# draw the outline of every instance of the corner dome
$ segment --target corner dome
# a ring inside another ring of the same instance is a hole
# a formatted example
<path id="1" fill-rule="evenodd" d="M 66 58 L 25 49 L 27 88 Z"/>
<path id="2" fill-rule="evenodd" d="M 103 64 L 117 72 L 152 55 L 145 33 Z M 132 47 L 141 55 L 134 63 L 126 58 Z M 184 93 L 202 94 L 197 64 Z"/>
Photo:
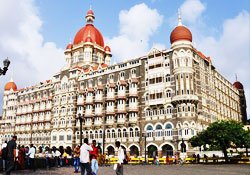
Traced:
<path id="1" fill-rule="evenodd" d="M 171 32 L 170 39 L 171 44 L 177 41 L 182 40 L 186 40 L 192 42 L 192 34 L 189 29 L 184 26 L 180 25 L 181 26 L 178 26 Z"/>
<path id="2" fill-rule="evenodd" d="M 239 90 L 240 89 L 244 89 L 244 88 L 242 84 L 243 83 L 241 83 L 238 81 L 237 81 L 233 83 L 233 86 Z"/>
<path id="3" fill-rule="evenodd" d="M 66 51 L 68 49 L 72 49 L 73 48 L 73 44 L 69 43 L 66 48 Z"/>
<path id="4" fill-rule="evenodd" d="M 178 24 L 176 28 L 175 26 L 175 29 L 171 32 L 170 39 L 171 44 L 177 41 L 182 40 L 186 40 L 192 42 L 192 34 L 189 29 L 182 25 L 182 22 L 181 13 L 182 12 L 178 11 Z"/>
<path id="5" fill-rule="evenodd" d="M 107 52 L 111 52 L 111 50 L 109 46 L 105 46 L 104 50 Z"/>
<path id="6" fill-rule="evenodd" d="M 4 91 L 8 91 L 12 89 L 15 91 L 17 90 L 17 87 L 13 80 L 12 79 L 7 83 L 6 84 L 4 88 Z"/>

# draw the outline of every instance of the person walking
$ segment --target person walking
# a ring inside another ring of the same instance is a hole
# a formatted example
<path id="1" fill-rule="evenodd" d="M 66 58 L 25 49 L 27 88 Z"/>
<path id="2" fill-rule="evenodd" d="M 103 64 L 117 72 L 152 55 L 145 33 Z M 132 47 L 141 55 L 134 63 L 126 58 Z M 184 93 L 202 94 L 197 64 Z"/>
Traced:
<path id="1" fill-rule="evenodd" d="M 1 147 L 2 151 L 1 149 L 2 153 L 2 160 L 3 164 L 2 162 L 3 170 L 4 172 L 6 167 L 7 152 L 7 141 L 5 141 L 2 145 Z"/>
<path id="2" fill-rule="evenodd" d="M 93 151 L 90 151 L 91 163 L 91 167 L 94 174 L 95 175 L 97 175 L 98 169 L 98 163 L 97 159 L 98 155 L 98 147 L 96 145 L 96 140 L 93 140 L 92 143 L 92 147 Z"/>
<path id="3" fill-rule="evenodd" d="M 80 157 L 79 159 L 80 155 L 80 147 L 81 146 L 77 145 L 74 150 L 74 166 L 75 170 L 74 173 L 78 173 L 79 169 L 80 161 Z"/>
<path id="4" fill-rule="evenodd" d="M 19 169 L 23 170 L 25 167 L 25 149 L 23 144 L 21 148 L 21 146 L 19 146 L 18 153 L 18 161 Z"/>
<path id="5" fill-rule="evenodd" d="M 32 143 L 30 146 L 30 148 L 28 154 L 30 162 L 30 169 L 33 169 L 34 172 L 36 170 L 35 165 L 35 153 L 36 151 Z"/>
<path id="6" fill-rule="evenodd" d="M 90 163 L 89 156 L 89 151 L 93 151 L 92 147 L 88 145 L 88 138 L 85 138 L 84 140 L 84 144 L 81 146 L 80 151 L 80 163 L 81 171 L 81 175 L 85 175 L 85 170 L 86 168 L 87 175 L 91 175 L 92 172 L 91 167 L 89 161 Z"/>
<path id="7" fill-rule="evenodd" d="M 118 159 L 118 161 L 116 171 L 116 175 L 123 175 L 123 161 L 125 157 L 124 155 L 124 151 L 121 146 L 119 141 L 116 141 L 115 143 Z"/>
<path id="8" fill-rule="evenodd" d="M 6 175 L 10 175 L 11 171 L 15 168 L 16 152 L 16 148 L 17 146 L 16 144 L 17 136 L 13 136 L 12 139 L 13 140 L 10 140 L 7 144 L 7 164 Z"/>

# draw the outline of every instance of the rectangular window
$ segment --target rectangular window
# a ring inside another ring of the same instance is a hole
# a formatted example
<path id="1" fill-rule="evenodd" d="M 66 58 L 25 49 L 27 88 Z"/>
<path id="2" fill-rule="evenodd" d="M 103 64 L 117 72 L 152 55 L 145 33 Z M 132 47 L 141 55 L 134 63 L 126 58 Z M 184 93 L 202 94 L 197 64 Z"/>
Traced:
<path id="1" fill-rule="evenodd" d="M 57 137 L 55 136 L 53 136 L 52 140 L 55 141 L 56 141 Z"/>
<path id="2" fill-rule="evenodd" d="M 67 135 L 67 140 L 70 141 L 71 139 L 71 135 Z"/>
<path id="3" fill-rule="evenodd" d="M 64 136 L 62 135 L 59 136 L 59 141 L 63 141 L 64 140 Z"/>

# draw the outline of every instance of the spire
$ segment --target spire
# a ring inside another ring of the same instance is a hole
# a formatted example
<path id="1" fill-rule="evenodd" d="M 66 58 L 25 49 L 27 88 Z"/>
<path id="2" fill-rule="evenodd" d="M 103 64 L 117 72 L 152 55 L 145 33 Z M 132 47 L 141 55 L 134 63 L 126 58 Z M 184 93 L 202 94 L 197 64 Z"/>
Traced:
<path id="1" fill-rule="evenodd" d="M 178 9 L 178 26 L 182 26 L 182 22 L 181 13 L 180 9 Z"/>
<path id="2" fill-rule="evenodd" d="M 237 74 L 235 74 L 236 82 L 237 80 Z"/>
<path id="3" fill-rule="evenodd" d="M 94 13 L 92 10 L 92 6 L 90 5 L 89 11 L 88 9 L 86 16 L 85 17 L 87 23 L 92 24 L 93 23 L 95 18 Z"/>

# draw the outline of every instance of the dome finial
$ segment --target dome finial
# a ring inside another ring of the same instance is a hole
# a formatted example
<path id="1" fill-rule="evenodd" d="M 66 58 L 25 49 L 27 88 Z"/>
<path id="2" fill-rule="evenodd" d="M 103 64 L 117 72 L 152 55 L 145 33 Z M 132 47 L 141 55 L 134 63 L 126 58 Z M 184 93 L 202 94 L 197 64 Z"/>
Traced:
<path id="1" fill-rule="evenodd" d="M 236 82 L 237 80 L 237 74 L 235 74 Z"/>
<path id="2" fill-rule="evenodd" d="M 181 13 L 180 9 L 178 9 L 178 26 L 182 26 L 182 22 Z"/>
<path id="3" fill-rule="evenodd" d="M 92 24 L 93 23 L 95 18 L 94 13 L 92 10 L 92 6 L 90 4 L 90 9 L 88 10 L 85 18 L 86 18 L 86 22 Z"/>

